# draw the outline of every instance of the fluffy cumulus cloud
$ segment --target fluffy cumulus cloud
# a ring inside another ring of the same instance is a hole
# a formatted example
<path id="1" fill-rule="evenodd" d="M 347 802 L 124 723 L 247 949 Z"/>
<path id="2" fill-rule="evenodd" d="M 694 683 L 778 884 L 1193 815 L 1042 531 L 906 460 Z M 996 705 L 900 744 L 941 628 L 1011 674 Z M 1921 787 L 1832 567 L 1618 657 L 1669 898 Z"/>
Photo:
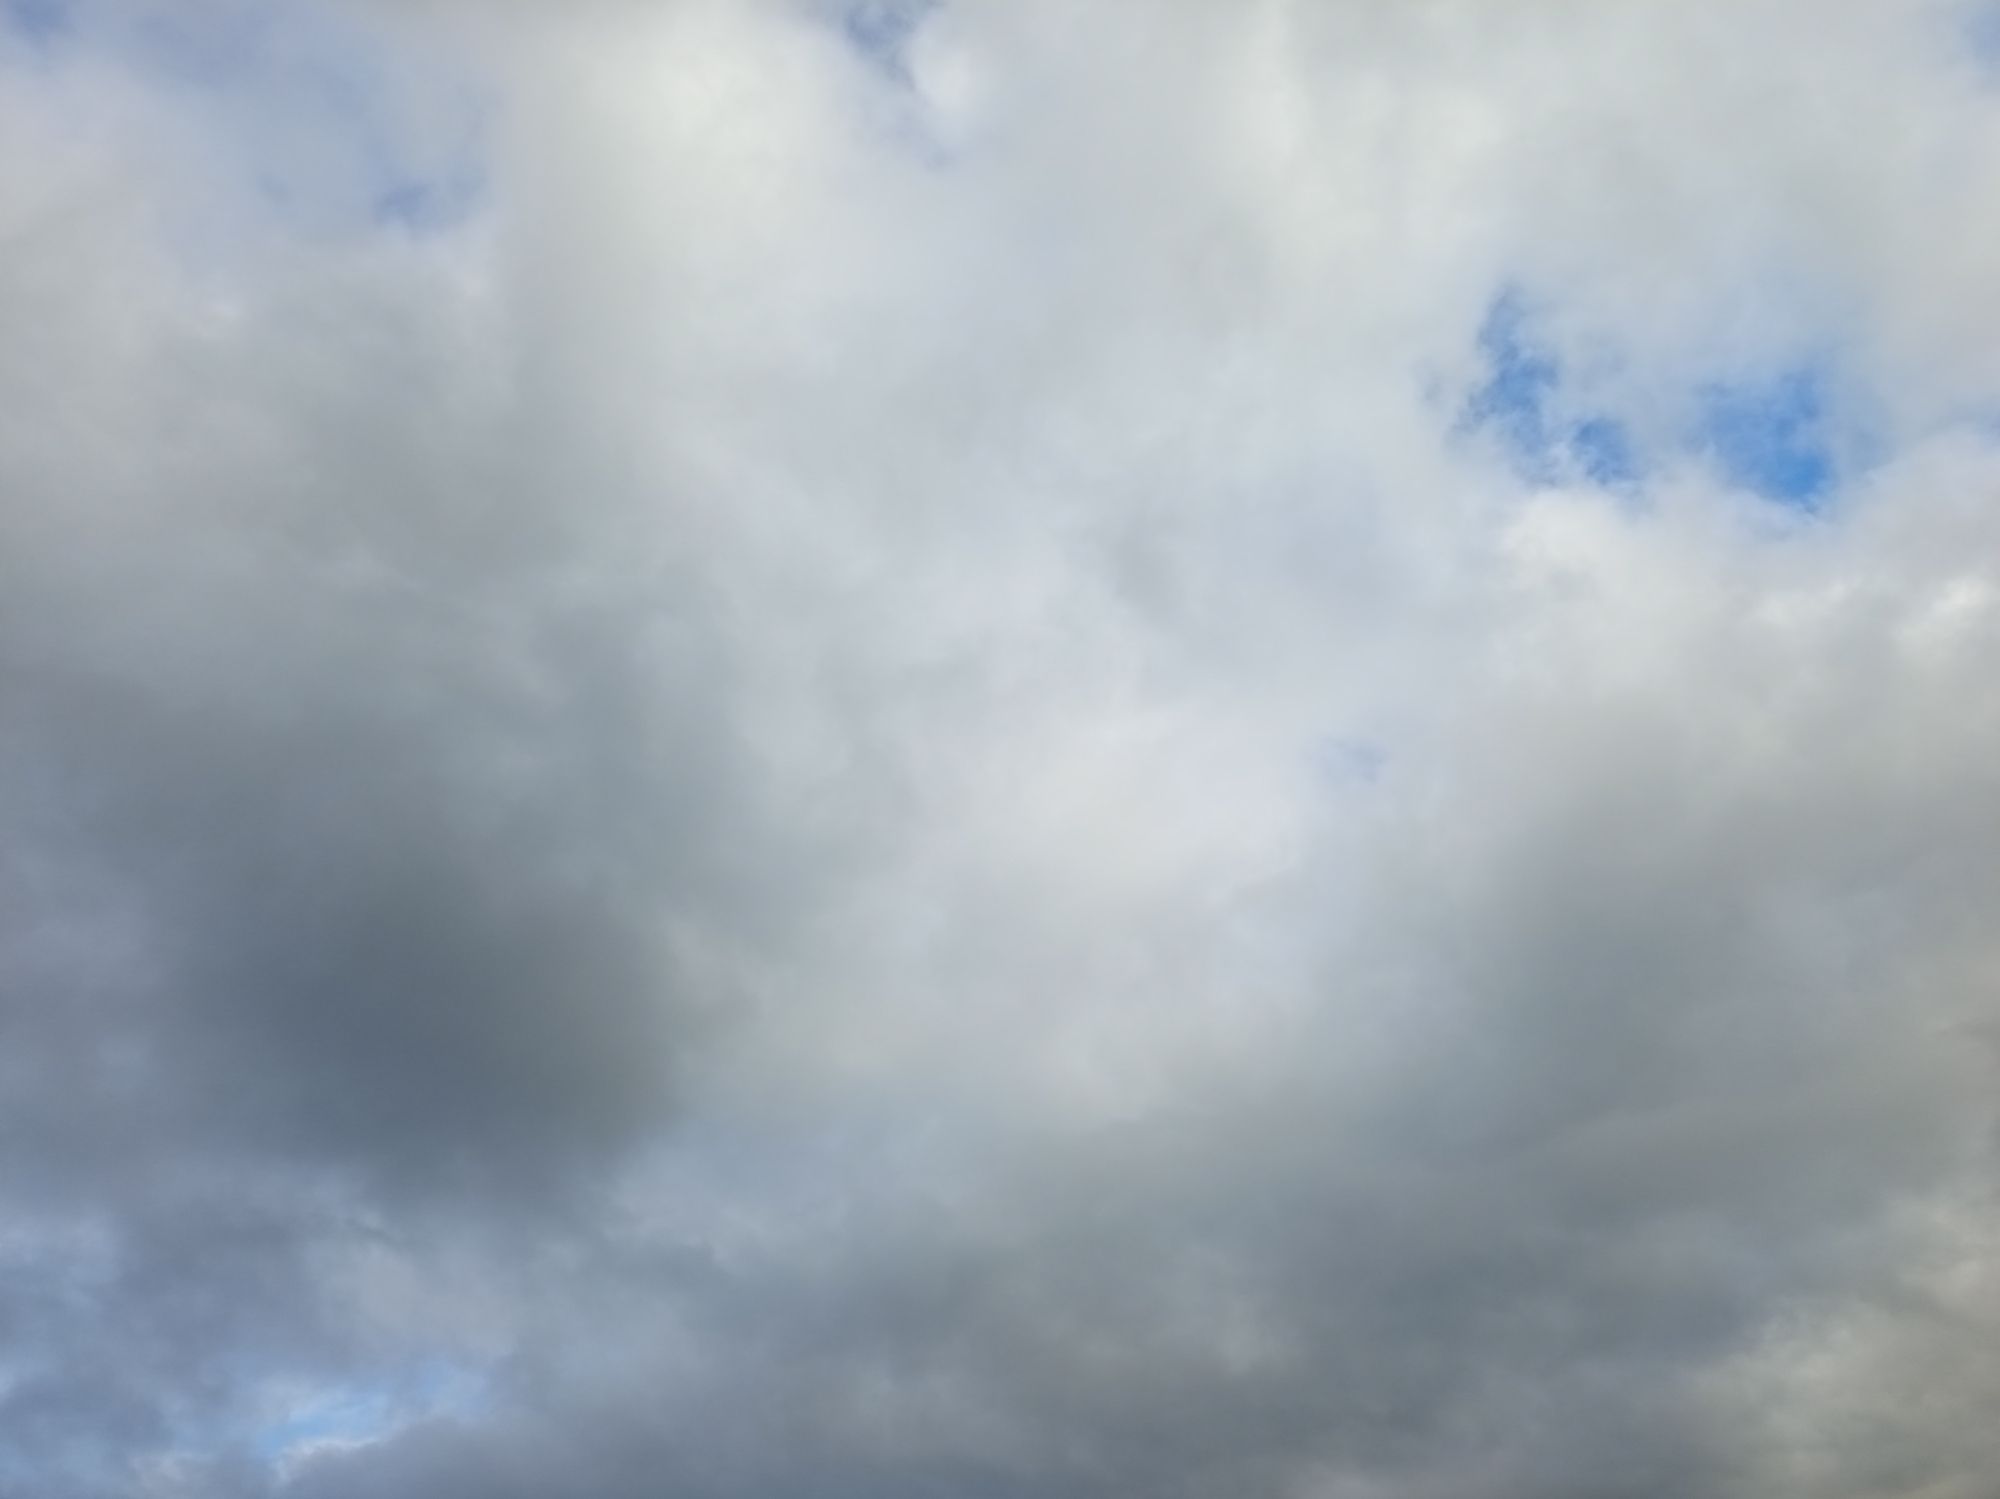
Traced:
<path id="1" fill-rule="evenodd" d="M 2000 1464 L 2000 277 L 2000 18 L 1971 0 L 1103 0 L 0 0 L 0 1492 L 58 1499 L 1007 1499 L 1991 1499 Z"/>

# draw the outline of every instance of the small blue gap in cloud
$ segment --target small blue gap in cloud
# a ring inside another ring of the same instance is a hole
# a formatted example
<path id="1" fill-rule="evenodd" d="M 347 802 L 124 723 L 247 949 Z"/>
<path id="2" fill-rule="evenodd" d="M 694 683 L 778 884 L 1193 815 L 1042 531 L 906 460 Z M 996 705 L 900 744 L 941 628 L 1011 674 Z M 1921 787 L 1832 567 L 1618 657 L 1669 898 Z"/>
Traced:
<path id="1" fill-rule="evenodd" d="M 296 1409 L 290 1415 L 258 1432 L 253 1444 L 257 1452 L 265 1461 L 277 1461 L 297 1447 L 325 1441 L 366 1441 L 379 1437 L 395 1425 L 396 1407 L 392 1390 L 350 1387 L 333 1391 Z"/>
<path id="2" fill-rule="evenodd" d="M 467 221 L 477 208 L 485 189 L 484 175 L 468 163 L 462 163 L 452 171 L 436 177 L 408 176 L 397 179 L 377 194 L 373 207 L 376 223 L 421 235 L 446 231 Z"/>
<path id="3" fill-rule="evenodd" d="M 1778 503 L 1809 511 L 1818 510 L 1839 475 L 1830 442 L 1826 373 L 1816 365 L 1791 367 L 1764 379 L 1712 384 L 1702 392 L 1699 416 L 1699 443 L 1728 482 Z"/>
<path id="4" fill-rule="evenodd" d="M 312 1398 L 300 1402 L 286 1416 L 258 1430 L 251 1439 L 252 1448 L 264 1461 L 277 1464 L 297 1449 L 320 1442 L 353 1443 L 377 1440 L 412 1422 L 441 1418 L 470 1418 L 488 1406 L 483 1380 L 447 1359 L 431 1358 L 382 1379 L 329 1385 Z"/>
<path id="5" fill-rule="evenodd" d="M 331 127 L 346 133 L 368 202 L 368 213 L 376 225 L 421 234 L 447 231 L 469 220 L 483 199 L 488 186 L 479 143 L 479 111 L 469 108 L 445 138 L 412 138 L 401 119 L 387 62 L 358 38 L 344 38 L 317 50 L 309 66 L 296 68 L 300 97 L 317 101 Z"/>
<path id="6" fill-rule="evenodd" d="M 1596 416 L 1582 419 L 1574 424 L 1569 433 L 1569 450 L 1586 476 L 1598 483 L 1610 486 L 1630 483 L 1638 477 L 1638 461 L 1629 432 L 1623 424 L 1607 416 Z"/>
<path id="7" fill-rule="evenodd" d="M 1961 20 L 1961 35 L 1974 61 L 1989 78 L 2000 79 L 2000 4 L 1989 0 L 1967 6 Z"/>
<path id="8" fill-rule="evenodd" d="M 1549 445 L 1547 405 L 1560 377 L 1557 364 L 1552 355 L 1535 346 L 1526 329 L 1526 316 L 1520 296 L 1510 292 L 1502 296 L 1491 309 L 1479 333 L 1479 347 L 1487 363 L 1490 376 L 1469 402 L 1468 416 L 1476 423 L 1486 425 L 1523 456 L 1539 455 Z"/>
<path id="9" fill-rule="evenodd" d="M 1374 785 L 1380 782 L 1388 767 L 1388 755 L 1383 746 L 1369 739 L 1346 736 L 1331 736 L 1319 742 L 1314 748 L 1313 761 L 1320 775 L 1334 784 Z"/>
<path id="10" fill-rule="evenodd" d="M 0 0 L 0 21 L 9 29 L 36 46 L 46 46 L 60 39 L 71 30 L 74 20 L 69 0 Z"/>
<path id="11" fill-rule="evenodd" d="M 913 81 L 908 61 L 908 45 L 926 18 L 938 8 L 942 0 L 856 0 L 842 13 L 842 30 L 850 45 L 865 59 L 895 81 L 907 85 Z"/>
<path id="12" fill-rule="evenodd" d="M 1481 328 L 1477 342 L 1487 368 L 1487 379 L 1469 397 L 1460 423 L 1464 428 L 1488 431 L 1503 444 L 1522 476 L 1543 484 L 1579 478 L 1609 487 L 1627 485 L 1639 477 L 1639 459 L 1627 427 L 1609 414 L 1577 413 L 1559 399 L 1564 374 L 1557 356 L 1536 336 L 1524 298 L 1511 289 L 1496 299 Z"/>
<path id="13" fill-rule="evenodd" d="M 448 232 L 474 218 L 489 189 L 482 143 L 483 107 L 467 84 L 441 72 L 432 75 L 392 50 L 382 38 L 315 3 L 273 7 L 250 0 L 220 0 L 192 11 L 161 7 L 141 13 L 128 32 L 143 65 L 188 89 L 188 99 L 230 133 L 252 191 L 272 214 L 306 230 L 368 228 L 424 235 Z"/>
<path id="14" fill-rule="evenodd" d="M 920 84 L 912 58 L 913 44 L 923 26 L 944 8 L 945 0 L 827 0 L 828 23 L 836 28 L 847 49 L 878 85 L 863 102 L 864 125 L 905 155 L 933 170 L 947 169 L 958 159 L 958 150 L 940 130 L 940 122 Z"/>

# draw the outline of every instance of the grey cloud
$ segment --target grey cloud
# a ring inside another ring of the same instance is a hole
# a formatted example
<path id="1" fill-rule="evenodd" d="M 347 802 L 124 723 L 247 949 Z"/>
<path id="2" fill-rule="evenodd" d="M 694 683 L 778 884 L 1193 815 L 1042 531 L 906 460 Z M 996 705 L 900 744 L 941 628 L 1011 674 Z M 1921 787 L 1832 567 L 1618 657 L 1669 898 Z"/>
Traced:
<path id="1" fill-rule="evenodd" d="M 379 1161 L 412 1166 L 438 1148 L 514 1158 L 545 1134 L 611 1138 L 651 1112 L 678 1014 L 691 1024 L 703 1001 L 677 989 L 657 935 L 676 908 L 675 869 L 701 865 L 725 823 L 726 730 L 704 711 L 697 679 L 678 702 L 672 680 L 633 681 L 658 630 L 646 616 L 598 605 L 550 609 L 531 578 L 484 577 L 470 599 L 432 571 L 342 578 L 320 560 L 297 561 L 277 527 L 249 522 L 226 542 L 215 532 L 168 536 L 106 580 L 65 580 L 64 605 L 96 616 L 17 630 L 14 701 L 24 758 L 42 766 L 55 851 L 136 930 L 124 984 L 133 1018 L 198 1075 L 232 1080 L 190 1107 L 240 1112 L 235 1128 L 318 1131 Z M 403 512 L 430 504 L 426 487 L 456 475 L 376 476 L 363 463 L 351 484 L 402 483 L 382 504 Z M 407 557 L 370 558 L 362 529 L 353 568 L 401 569 Z M 92 638 L 106 619 L 129 640 Z"/>
<path id="2" fill-rule="evenodd" d="M 80 40 L 0 120 L 43 148 L 0 172 L 0 1006 L 0 1487 L 56 1495 L 1272 1495 L 1272 1499 L 1981 1498 L 1993 1465 L 1992 974 L 2000 735 L 1983 670 L 2000 626 L 1990 443 L 1966 420 L 1992 318 L 1934 225 L 1994 173 L 1986 113 L 1930 9 L 1760 3 L 1528 10 L 1504 28 L 1472 4 L 932 8 L 886 80 L 813 5 L 336 7 L 386 47 L 453 61 L 499 101 L 480 211 L 428 234 L 218 226 L 201 206 L 240 165 L 148 127 L 191 106 Z M 1633 493 L 1539 487 L 1453 429 L 1488 307 L 1518 285 L 1544 300 L 1559 361 L 1643 407 L 1823 336 L 1893 410 L 1872 465 L 1820 516 L 1781 513 L 1670 456 Z M 890 86 L 938 147 L 917 152 L 881 124 Z"/>

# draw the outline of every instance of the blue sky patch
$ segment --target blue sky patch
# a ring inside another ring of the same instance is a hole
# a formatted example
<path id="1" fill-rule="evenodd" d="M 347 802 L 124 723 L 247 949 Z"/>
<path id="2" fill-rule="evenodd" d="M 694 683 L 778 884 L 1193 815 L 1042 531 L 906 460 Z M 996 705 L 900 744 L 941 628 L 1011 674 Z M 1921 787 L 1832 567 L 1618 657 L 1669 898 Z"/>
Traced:
<path id="1" fill-rule="evenodd" d="M 1525 299 L 1511 290 L 1496 298 L 1477 336 L 1485 371 L 1463 406 L 1459 429 L 1482 434 L 1499 444 L 1521 477 L 1538 484 L 1587 482 L 1614 489 L 1637 485 L 1661 465 L 1689 461 L 1707 466 L 1726 484 L 1774 503 L 1809 512 L 1821 509 L 1868 436 L 1856 427 L 1853 405 L 1836 401 L 1838 367 L 1827 357 L 1778 362 L 1748 373 L 1694 377 L 1650 415 L 1620 409 L 1583 380 L 1572 380 L 1551 340 L 1541 334 Z M 1643 451 L 1635 434 L 1644 431 L 1649 441 Z"/>
<path id="2" fill-rule="evenodd" d="M 930 100 L 924 94 L 912 63 L 912 44 L 926 22 L 943 9 L 943 0 L 845 0 L 826 14 L 851 54 L 877 85 L 861 106 L 865 127 L 901 153 L 931 169 L 945 169 L 957 159 L 957 150 L 944 136 Z"/>
<path id="3" fill-rule="evenodd" d="M 1839 475 L 1830 442 L 1826 375 L 1818 365 L 1802 365 L 1762 379 L 1711 384 L 1700 395 L 1699 444 L 1728 482 L 1777 502 L 1808 510 L 1817 510 Z"/>
<path id="4" fill-rule="evenodd" d="M 940 0 L 855 0 L 842 15 L 842 30 L 850 45 L 863 57 L 894 80 L 907 85 L 912 81 L 908 60 L 908 45 L 926 18 L 939 7 Z"/>
<path id="5" fill-rule="evenodd" d="M 157 58 L 232 115 L 251 114 L 257 178 L 268 202 L 305 220 L 347 220 L 417 232 L 442 232 L 468 219 L 484 194 L 485 172 L 477 138 L 477 112 L 450 87 L 451 80 L 409 74 L 410 59 L 392 55 L 376 38 L 304 6 L 275 18 L 268 13 L 228 12 L 201 23 L 155 17 L 148 35 Z"/>
<path id="6" fill-rule="evenodd" d="M 390 1389 L 353 1387 L 333 1391 L 300 1405 L 281 1420 L 259 1432 L 254 1445 L 260 1457 L 275 1462 L 296 1449 L 323 1442 L 365 1442 L 386 1434 L 397 1424 L 397 1403 Z"/>
<path id="7" fill-rule="evenodd" d="M 1962 30 L 1964 40 L 1976 62 L 1990 75 L 2000 76 L 2000 3 L 1981 3 L 1970 6 L 1964 16 Z"/>
<path id="8" fill-rule="evenodd" d="M 256 1432 L 252 1445 L 260 1458 L 275 1465 L 304 1449 L 320 1443 L 366 1443 L 383 1438 L 415 1422 L 448 1416 L 471 1417 L 487 1406 L 482 1381 L 448 1360 L 430 1359 L 396 1377 L 331 1385 L 294 1405 L 286 1415 Z"/>
<path id="9" fill-rule="evenodd" d="M 473 218 L 487 198 L 489 172 L 484 140 L 485 102 L 469 77 L 435 58 L 401 46 L 331 6 L 308 0 L 276 5 L 250 0 L 98 6 L 79 0 L 0 0 L 0 39 L 11 33 L 46 48 L 60 41 L 66 54 L 91 51 L 166 93 L 175 109 L 216 142 L 215 161 L 259 212 L 308 233 L 395 230 L 419 235 L 445 232 Z"/>
<path id="10" fill-rule="evenodd" d="M 1496 300 L 1480 330 L 1477 344 L 1486 364 L 1486 377 L 1467 400 L 1461 425 L 1490 433 L 1506 448 L 1522 476 L 1540 484 L 1581 478 L 1607 487 L 1628 484 L 1639 478 L 1638 452 L 1626 426 L 1610 413 L 1573 410 L 1562 394 L 1563 370 L 1555 352 L 1535 334 L 1524 300 L 1511 290 Z"/>

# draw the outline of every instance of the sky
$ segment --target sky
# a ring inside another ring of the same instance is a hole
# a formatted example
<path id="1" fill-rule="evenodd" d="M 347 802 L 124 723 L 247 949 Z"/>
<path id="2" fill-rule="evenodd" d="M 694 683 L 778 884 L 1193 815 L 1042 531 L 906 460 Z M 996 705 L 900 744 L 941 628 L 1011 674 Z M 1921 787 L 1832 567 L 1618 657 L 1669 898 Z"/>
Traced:
<path id="1" fill-rule="evenodd" d="M 1948 0 L 0 0 L 0 1495 L 98 1499 L 1994 1499 L 2000 1397 L 2000 9 Z"/>

